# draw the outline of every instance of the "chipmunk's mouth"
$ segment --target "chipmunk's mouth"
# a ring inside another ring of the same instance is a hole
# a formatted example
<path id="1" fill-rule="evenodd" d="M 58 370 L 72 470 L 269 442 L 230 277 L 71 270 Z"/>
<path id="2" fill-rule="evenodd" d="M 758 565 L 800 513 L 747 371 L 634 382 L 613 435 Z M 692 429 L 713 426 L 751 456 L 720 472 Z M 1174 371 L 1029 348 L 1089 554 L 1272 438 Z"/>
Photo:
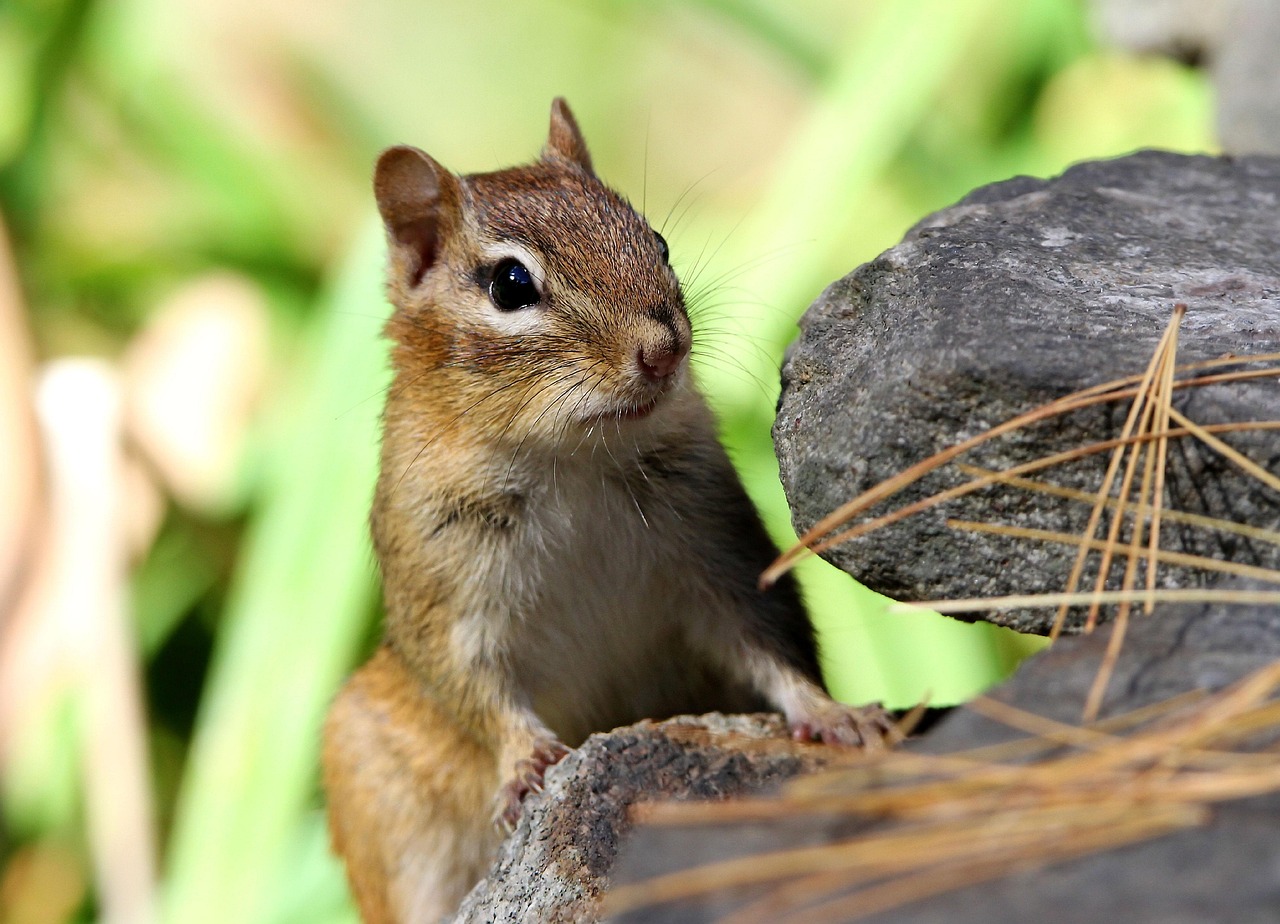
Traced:
<path id="1" fill-rule="evenodd" d="M 661 394 L 646 399 L 614 400 L 605 406 L 592 409 L 577 417 L 582 426 L 593 428 L 601 424 L 618 424 L 628 421 L 638 421 L 650 418 L 662 403 L 665 395 Z"/>
<path id="2" fill-rule="evenodd" d="M 617 414 L 618 418 L 624 420 L 635 420 L 645 418 L 655 410 L 659 403 L 661 396 L 657 396 L 645 402 L 628 407 Z"/>
<path id="3" fill-rule="evenodd" d="M 670 380 L 646 388 L 622 389 L 609 392 L 597 393 L 601 403 L 585 410 L 579 418 L 584 425 L 593 426 L 599 423 L 639 421 L 648 419 L 661 412 L 663 406 L 674 398 L 679 386 Z"/>

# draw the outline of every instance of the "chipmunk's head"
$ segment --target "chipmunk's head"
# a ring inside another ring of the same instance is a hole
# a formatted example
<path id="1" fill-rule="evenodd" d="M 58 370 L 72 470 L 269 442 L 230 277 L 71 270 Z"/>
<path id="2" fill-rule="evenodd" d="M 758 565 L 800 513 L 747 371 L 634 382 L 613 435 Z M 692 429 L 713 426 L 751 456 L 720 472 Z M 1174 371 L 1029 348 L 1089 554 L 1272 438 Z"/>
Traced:
<path id="1" fill-rule="evenodd" d="M 692 335 L 678 279 L 669 264 L 666 242 L 628 203 L 596 178 L 585 142 L 567 105 L 559 98 L 552 105 L 550 131 L 540 159 L 533 164 L 486 174 L 455 176 L 422 151 L 409 147 L 390 148 L 378 159 L 374 183 L 377 202 L 390 239 L 389 292 L 396 309 L 387 329 L 398 344 L 395 360 L 401 371 L 448 370 L 450 380 L 476 392 L 474 414 L 494 418 L 515 436 L 541 431 L 563 436 L 602 423 L 617 424 L 651 415 L 686 378 Z"/>

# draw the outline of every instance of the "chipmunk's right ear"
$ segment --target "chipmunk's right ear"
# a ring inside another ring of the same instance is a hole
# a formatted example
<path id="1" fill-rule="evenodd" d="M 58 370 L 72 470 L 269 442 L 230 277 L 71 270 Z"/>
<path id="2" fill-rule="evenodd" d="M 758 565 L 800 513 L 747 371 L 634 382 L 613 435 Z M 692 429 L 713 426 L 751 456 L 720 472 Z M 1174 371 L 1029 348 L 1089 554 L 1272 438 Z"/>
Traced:
<path id="1" fill-rule="evenodd" d="M 576 120 L 564 97 L 556 97 L 552 104 L 548 138 L 542 153 L 543 160 L 560 160 L 576 164 L 588 173 L 593 173 L 592 161 L 584 138 Z"/>
<path id="2" fill-rule="evenodd" d="M 460 216 L 462 196 L 458 179 L 422 150 L 409 146 L 396 146 L 386 150 L 378 157 L 374 177 L 374 190 L 378 208 L 395 250 L 392 263 L 393 271 L 398 271 L 410 287 L 415 287 L 438 259 L 445 235 Z"/>

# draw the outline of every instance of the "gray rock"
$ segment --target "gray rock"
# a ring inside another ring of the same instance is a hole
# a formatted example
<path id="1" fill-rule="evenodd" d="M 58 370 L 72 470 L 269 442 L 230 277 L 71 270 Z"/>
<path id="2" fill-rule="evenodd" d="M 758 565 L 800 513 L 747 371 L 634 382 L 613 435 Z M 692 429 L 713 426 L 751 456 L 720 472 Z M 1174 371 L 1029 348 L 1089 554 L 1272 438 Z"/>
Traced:
<path id="1" fill-rule="evenodd" d="M 1280 349 L 1280 160 L 1211 158 L 1144 152 L 1112 161 L 1084 163 L 1049 181 L 1021 178 L 988 186 L 918 224 L 899 245 L 828 288 L 801 320 L 802 336 L 789 354 L 774 436 L 796 527 L 801 532 L 863 490 L 945 447 L 1076 389 L 1142 372 L 1178 301 L 1189 305 L 1179 344 L 1182 362 Z M 1088 505 L 997 487 L 946 505 L 832 550 L 828 558 L 873 589 L 906 600 L 1062 590 L 1074 558 L 1074 549 L 950 530 L 947 516 L 1079 534 L 1087 521 Z M 1280 498 L 1203 444 L 1184 438 L 1171 448 L 1168 487 L 1170 506 L 1274 528 L 1280 520 Z M 1118 434 L 1128 406 L 1113 405 L 1072 413 L 986 445 L 965 459 L 999 469 Z M 1268 380 L 1179 391 L 1175 406 L 1199 423 L 1280 418 L 1280 387 Z M 1280 565 L 1276 547 L 1165 522 L 1162 548 L 1273 567 Z M 1262 431 L 1232 435 L 1227 440 L 1272 472 L 1280 469 L 1280 433 Z M 1040 476 L 1069 487 L 1095 491 L 1108 460 L 1100 454 Z M 1054 614 L 1041 610 L 998 613 L 987 618 L 1024 631 L 1045 633 Z M 950 468 L 894 498 L 894 506 L 963 480 Z M 1209 581 L 1203 574 L 1165 569 L 1161 586 L 1198 586 Z"/>
<path id="2" fill-rule="evenodd" d="M 659 799 L 714 799 L 747 793 L 821 766 L 832 754 L 826 747 L 793 742 L 780 715 L 709 715 L 698 717 L 683 716 L 657 723 L 645 722 L 592 737 L 547 773 L 545 792 L 528 798 L 516 831 L 505 841 L 490 874 L 469 893 L 454 919 L 455 924 L 488 924 L 492 922 L 585 922 L 598 920 L 600 898 L 623 835 L 630 827 L 629 810 L 634 803 Z"/>
<path id="3" fill-rule="evenodd" d="M 1275 922 L 1280 905 L 1280 793 L 1219 804 L 1208 826 L 957 890 L 862 920 L 900 924 L 984 924 L 995 921 L 1026 921 L 1080 924 L 1107 921 L 1147 924 Z M 1280 612 L 1277 608 L 1200 606 L 1162 606 L 1153 617 L 1137 620 L 1131 627 L 1102 714 L 1117 714 L 1197 688 L 1216 690 L 1280 658 Z M 613 880 L 624 883 L 729 857 L 825 843 L 863 831 L 866 825 L 834 817 L 799 817 L 784 823 L 638 829 L 625 850 Z M 1076 722 L 1108 640 L 1109 629 L 1088 636 L 1065 639 L 1025 664 L 1016 677 L 993 694 L 998 699 L 1063 721 Z M 945 753 L 1008 740 L 1019 734 L 962 706 L 913 747 L 933 753 Z M 761 893 L 742 889 L 669 905 L 655 906 L 615 918 L 615 924 L 690 924 L 715 921 Z"/>

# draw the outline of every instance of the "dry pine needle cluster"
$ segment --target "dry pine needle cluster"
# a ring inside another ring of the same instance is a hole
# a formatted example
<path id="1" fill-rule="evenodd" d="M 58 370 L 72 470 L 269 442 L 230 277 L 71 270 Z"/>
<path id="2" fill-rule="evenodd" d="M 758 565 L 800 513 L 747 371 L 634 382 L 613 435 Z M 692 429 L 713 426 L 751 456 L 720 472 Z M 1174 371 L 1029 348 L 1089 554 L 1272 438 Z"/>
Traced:
<path id="1" fill-rule="evenodd" d="M 609 913 L 706 894 L 759 889 L 757 896 L 722 920 L 726 924 L 810 924 L 851 920 L 950 890 L 1204 824 L 1213 803 L 1280 790 L 1280 760 L 1274 741 L 1280 737 L 1280 663 L 1276 663 L 1213 695 L 1193 693 L 1083 727 L 1058 723 L 989 699 L 975 699 L 970 708 L 1032 734 L 1027 738 L 951 755 L 927 755 L 901 751 L 878 752 L 849 763 L 848 767 L 792 782 L 780 798 L 721 804 L 661 804 L 642 812 L 644 822 L 667 825 L 718 824 L 838 814 L 864 822 L 868 831 L 841 842 L 754 855 L 694 868 L 614 890 L 607 901 Z"/>
<path id="2" fill-rule="evenodd" d="M 1051 636 L 1056 639 L 1072 606 L 1088 607 L 1084 630 L 1093 631 L 1103 606 L 1115 605 L 1115 627 L 1104 662 L 1084 708 L 1085 719 L 1095 719 L 1124 639 L 1132 604 L 1141 603 L 1149 614 L 1157 602 L 1280 603 L 1280 591 L 1157 588 L 1158 567 L 1166 565 L 1248 577 L 1280 585 L 1280 570 L 1169 551 L 1160 548 L 1161 524 L 1168 521 L 1236 535 L 1273 545 L 1280 544 L 1280 533 L 1245 523 L 1165 508 L 1165 473 L 1171 440 L 1197 439 L 1250 477 L 1280 494 L 1280 478 L 1227 443 L 1222 435 L 1242 431 L 1280 430 L 1280 421 L 1264 420 L 1200 425 L 1173 407 L 1173 395 L 1183 389 L 1280 376 L 1280 354 L 1236 355 L 1178 366 L 1178 334 L 1187 306 L 1178 304 L 1143 373 L 1077 391 L 1027 412 L 938 453 L 881 482 L 822 519 L 761 575 L 761 586 L 768 586 L 802 559 L 968 494 L 1000 485 L 1090 504 L 1088 524 L 1079 536 L 989 523 L 949 520 L 949 527 L 1077 547 L 1076 558 L 1062 593 L 919 601 L 909 604 L 948 614 L 1033 606 L 1052 606 L 1058 609 Z M 1126 422 L 1117 436 L 1032 460 L 999 472 L 959 462 L 962 454 L 1000 436 L 1082 408 L 1129 400 Z M 1026 477 L 1101 452 L 1111 456 L 1096 493 L 1082 492 Z M 938 469 L 953 463 L 968 481 L 850 526 L 857 517 Z M 1080 589 L 1089 554 L 1100 556 L 1093 588 Z M 1105 583 L 1115 561 L 1125 563 L 1121 587 L 1108 590 Z M 1140 564 L 1145 580 L 1138 587 Z"/>

